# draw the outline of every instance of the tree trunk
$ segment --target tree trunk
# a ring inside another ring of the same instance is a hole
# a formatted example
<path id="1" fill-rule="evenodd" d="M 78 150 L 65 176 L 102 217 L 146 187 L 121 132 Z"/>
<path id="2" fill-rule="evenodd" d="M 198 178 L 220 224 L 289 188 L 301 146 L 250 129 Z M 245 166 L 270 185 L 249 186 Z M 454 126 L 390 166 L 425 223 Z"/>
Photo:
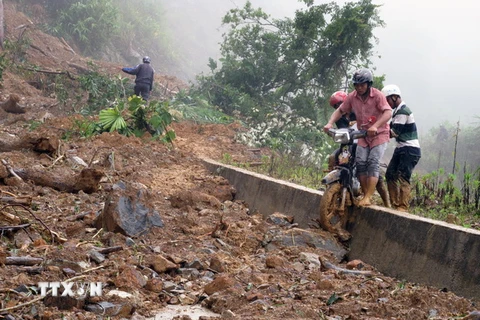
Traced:
<path id="1" fill-rule="evenodd" d="M 87 193 L 92 193 L 98 190 L 99 183 L 104 174 L 100 170 L 89 168 L 85 168 L 78 175 L 72 178 L 71 176 L 61 176 L 52 171 L 50 172 L 31 169 L 18 169 L 14 171 L 25 181 L 31 181 L 36 185 L 46 186 L 64 192 L 75 193 L 81 190 Z"/>

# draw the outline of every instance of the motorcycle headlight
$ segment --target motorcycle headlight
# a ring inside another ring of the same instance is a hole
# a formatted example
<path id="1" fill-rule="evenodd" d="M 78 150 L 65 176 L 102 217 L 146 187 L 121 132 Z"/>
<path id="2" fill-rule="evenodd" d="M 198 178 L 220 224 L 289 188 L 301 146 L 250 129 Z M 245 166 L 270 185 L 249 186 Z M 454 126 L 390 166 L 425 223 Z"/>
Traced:
<path id="1" fill-rule="evenodd" d="M 348 132 L 336 132 L 334 137 L 334 141 L 335 143 L 346 144 L 350 141 L 350 137 Z"/>

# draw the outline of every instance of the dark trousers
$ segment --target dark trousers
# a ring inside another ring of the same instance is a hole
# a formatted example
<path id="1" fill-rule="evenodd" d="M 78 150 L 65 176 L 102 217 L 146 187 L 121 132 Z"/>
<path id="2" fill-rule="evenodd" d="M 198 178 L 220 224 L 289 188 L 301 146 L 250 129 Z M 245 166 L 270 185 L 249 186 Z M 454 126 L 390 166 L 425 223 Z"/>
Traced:
<path id="1" fill-rule="evenodd" d="M 134 91 L 135 95 L 140 96 L 146 101 L 148 100 L 150 92 L 150 85 L 146 84 L 138 83 L 134 85 Z"/>
<path id="2" fill-rule="evenodd" d="M 401 178 L 406 182 L 410 183 L 411 176 L 414 168 L 417 164 L 420 159 L 420 155 L 419 150 L 412 150 L 417 148 L 404 147 L 400 148 L 395 149 L 391 160 L 387 168 L 386 175 L 386 181 L 397 181 Z"/>

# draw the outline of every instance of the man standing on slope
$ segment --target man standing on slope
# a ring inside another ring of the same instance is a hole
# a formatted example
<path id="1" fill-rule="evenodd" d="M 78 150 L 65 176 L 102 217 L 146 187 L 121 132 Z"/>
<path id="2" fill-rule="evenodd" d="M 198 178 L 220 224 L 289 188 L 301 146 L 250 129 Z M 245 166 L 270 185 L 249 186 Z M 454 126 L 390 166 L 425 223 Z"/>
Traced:
<path id="1" fill-rule="evenodd" d="M 124 72 L 132 75 L 136 75 L 134 90 L 135 95 L 140 96 L 146 101 L 148 100 L 151 90 L 152 92 L 153 86 L 154 74 L 154 70 L 150 64 L 151 60 L 147 55 L 143 59 L 143 63 L 136 66 L 132 68 L 126 67 L 121 69 Z"/>
<path id="2" fill-rule="evenodd" d="M 377 89 L 372 87 L 373 81 L 373 75 L 369 69 L 360 69 L 355 72 L 352 79 L 355 90 L 348 95 L 342 105 L 334 111 L 324 129 L 325 133 L 333 126 L 334 122 L 338 121 L 344 114 L 354 112 L 357 120 L 357 125 L 359 129 L 365 129 L 367 133 L 366 137 L 358 139 L 356 154 L 357 173 L 363 192 L 364 196 L 357 205 L 363 206 L 367 206 L 371 205 L 371 198 L 378 182 L 380 169 L 380 161 L 384 154 L 389 140 L 389 126 L 388 122 L 392 114 L 392 110 L 386 100 L 385 96 Z"/>
<path id="3" fill-rule="evenodd" d="M 397 145 L 395 149 L 391 160 L 387 168 L 386 175 L 387 185 L 393 208 L 395 208 L 400 211 L 408 211 L 409 207 L 411 187 L 410 184 L 410 179 L 414 168 L 420 159 L 421 153 L 416 124 L 412 112 L 401 99 L 401 92 L 398 86 L 392 84 L 384 87 L 382 91 L 386 97 L 387 101 L 393 110 L 390 133 L 391 137 L 396 139 Z"/>

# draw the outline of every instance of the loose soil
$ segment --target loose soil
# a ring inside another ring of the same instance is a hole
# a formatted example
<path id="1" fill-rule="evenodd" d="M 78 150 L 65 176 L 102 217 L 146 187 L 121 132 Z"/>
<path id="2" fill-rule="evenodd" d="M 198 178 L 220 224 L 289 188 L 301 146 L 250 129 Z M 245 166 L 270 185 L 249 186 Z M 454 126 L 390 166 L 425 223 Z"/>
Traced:
<path id="1" fill-rule="evenodd" d="M 371 275 L 356 275 L 324 267 L 300 258 L 305 253 L 313 253 L 346 269 L 346 262 L 335 261 L 330 253 L 316 248 L 295 246 L 266 249 L 264 245 L 268 231 L 279 227 L 270 223 L 260 215 L 252 213 L 241 199 L 234 198 L 234 189 L 225 180 L 206 171 L 200 160 L 204 157 L 220 161 L 227 153 L 236 163 L 256 161 L 256 155 L 245 146 L 235 142 L 235 134 L 243 129 L 239 124 L 220 125 L 179 122 L 172 126 L 178 136 L 173 146 L 153 141 L 148 137 L 138 138 L 106 133 L 87 139 L 73 133 L 68 139 L 61 139 L 77 118 L 68 107 L 60 106 L 58 100 L 7 69 L 4 74 L 0 100 L 5 101 L 12 94 L 17 95 L 27 112 L 20 115 L 0 111 L 0 157 L 16 171 L 36 169 L 59 179 L 77 175 L 84 167 L 74 160 L 74 155 L 104 174 L 97 191 L 89 193 L 84 192 L 70 193 L 29 181 L 20 181 L 4 168 L 0 170 L 0 197 L 31 198 L 33 203 L 28 206 L 4 203 L 0 212 L 0 227 L 29 223 L 28 227 L 18 231 L 2 231 L 0 242 L 0 319 L 106 319 L 109 313 L 112 319 L 143 319 L 152 317 L 167 305 L 201 305 L 225 318 L 250 319 L 458 319 L 475 310 L 472 301 L 438 289 L 391 278 L 378 272 L 371 266 L 360 262 L 363 271 L 371 271 Z M 44 34 L 33 21 L 17 10 L 10 1 L 5 1 L 6 37 L 13 42 L 23 35 L 32 41 L 23 58 L 44 70 L 67 72 L 75 75 L 89 68 L 89 59 L 80 56 L 60 39 Z M 154 227 L 145 235 L 134 237 L 95 228 L 93 220 L 103 209 L 114 184 L 121 180 L 148 192 L 149 202 L 161 216 L 164 227 Z M 69 300 L 41 299 L 32 288 L 45 281 L 67 281 L 103 282 L 103 296 Z M 157 74 L 155 81 L 162 89 L 153 97 L 160 99 L 173 93 L 167 89 L 187 86 L 173 76 Z M 53 145 L 53 150 L 40 152 L 27 147 L 6 149 L 17 141 L 27 141 L 45 139 Z M 44 259 L 42 264 L 30 266 L 5 264 L 7 257 L 36 257 Z M 90 250 L 120 246 L 122 250 L 107 254 L 105 261 L 98 263 L 89 257 Z M 100 71 L 112 75 L 119 75 L 122 66 L 102 61 L 93 61 Z M 103 310 L 104 316 L 85 309 L 87 305 L 97 306 L 106 301 L 118 305 L 120 310 Z M 128 298 L 106 295 L 115 289 L 131 294 Z M 32 120 L 44 122 L 32 130 Z M 5 213 L 16 216 L 20 221 L 7 217 Z M 58 234 L 53 241 L 51 231 Z"/>

